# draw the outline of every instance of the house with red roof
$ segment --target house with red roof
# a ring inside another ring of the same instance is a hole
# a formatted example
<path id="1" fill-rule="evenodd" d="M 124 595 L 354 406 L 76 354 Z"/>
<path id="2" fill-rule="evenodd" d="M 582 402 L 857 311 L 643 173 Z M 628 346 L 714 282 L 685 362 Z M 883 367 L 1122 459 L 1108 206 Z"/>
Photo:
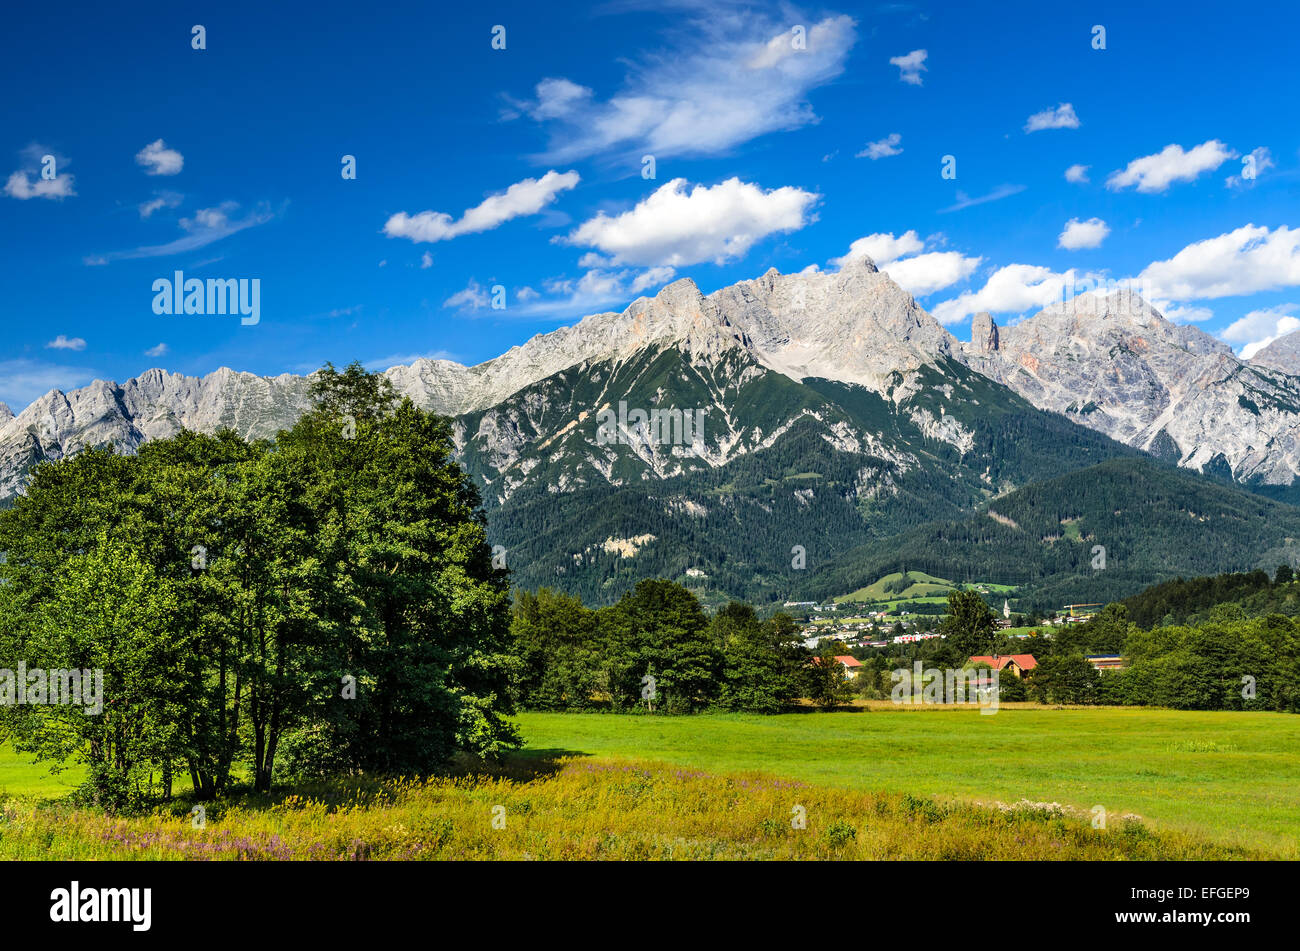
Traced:
<path id="1" fill-rule="evenodd" d="M 863 666 L 862 663 L 850 655 L 835 655 L 834 660 L 840 663 L 844 669 L 844 676 L 846 680 L 856 678 Z M 822 659 L 818 656 L 814 656 L 811 661 L 815 664 L 819 664 Z"/>
<path id="2" fill-rule="evenodd" d="M 1016 677 L 1020 677 L 1037 666 L 1037 662 L 1033 655 L 1025 654 L 999 655 L 976 655 L 969 658 L 969 664 L 985 664 L 1000 672 L 1008 671 Z"/>

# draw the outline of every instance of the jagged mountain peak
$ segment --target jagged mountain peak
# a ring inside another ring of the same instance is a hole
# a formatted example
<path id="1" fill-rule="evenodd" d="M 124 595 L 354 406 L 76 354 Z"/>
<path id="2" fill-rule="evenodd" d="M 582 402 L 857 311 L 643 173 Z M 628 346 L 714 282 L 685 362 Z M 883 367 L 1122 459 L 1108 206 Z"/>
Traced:
<path id="1" fill-rule="evenodd" d="M 1275 370 L 1292 375 L 1300 375 L 1300 329 L 1278 337 L 1253 355 L 1248 362 L 1253 365 Z"/>
<path id="2" fill-rule="evenodd" d="M 1026 320 L 1001 328 L 991 324 L 998 334 L 997 349 L 1076 352 L 1125 346 L 1141 352 L 1164 346 L 1203 355 L 1233 355 L 1228 345 L 1193 326 L 1174 323 L 1136 292 L 1127 289 L 1108 294 L 1088 292 L 1049 306 Z M 980 351 L 973 334 L 972 349 Z"/>
<path id="3" fill-rule="evenodd" d="M 773 268 L 758 278 L 722 288 L 709 296 L 733 324 L 743 331 L 764 364 L 792 378 L 821 377 L 859 384 L 882 394 L 896 383 L 895 373 L 905 376 L 952 353 L 956 340 L 903 289 L 866 259 L 857 259 L 834 271 L 806 270 L 786 275 Z"/>

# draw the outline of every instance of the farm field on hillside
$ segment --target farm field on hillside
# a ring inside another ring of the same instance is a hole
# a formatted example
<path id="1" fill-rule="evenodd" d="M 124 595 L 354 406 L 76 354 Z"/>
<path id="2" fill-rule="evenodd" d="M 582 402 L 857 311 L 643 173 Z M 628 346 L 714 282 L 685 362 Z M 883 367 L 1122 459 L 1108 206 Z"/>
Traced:
<path id="1" fill-rule="evenodd" d="M 517 718 L 531 750 L 660 760 L 712 772 L 755 770 L 815 785 L 912 794 L 983 803 L 1056 802 L 1086 812 L 1101 804 L 1110 817 L 1136 813 L 1150 827 L 1199 833 L 1222 843 L 1259 847 L 1294 858 L 1300 849 L 1300 720 L 1283 714 L 1177 711 L 1143 708 L 1049 708 L 1005 705 L 995 716 L 983 716 L 973 710 L 923 708 L 902 710 L 883 702 L 854 713 L 669 717 L 528 713 Z"/>

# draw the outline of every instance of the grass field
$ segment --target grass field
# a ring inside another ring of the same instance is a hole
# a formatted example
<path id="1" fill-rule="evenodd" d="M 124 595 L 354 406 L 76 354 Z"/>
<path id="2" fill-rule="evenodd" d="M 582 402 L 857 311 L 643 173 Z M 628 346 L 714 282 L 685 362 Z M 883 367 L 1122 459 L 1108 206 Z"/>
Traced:
<path id="1" fill-rule="evenodd" d="M 349 780 L 209 803 L 206 826 L 194 829 L 185 798 L 143 816 L 124 818 L 39 800 L 64 797 L 80 774 L 71 770 L 54 779 L 10 750 L 0 752 L 0 859 L 311 859 L 730 858 L 1131 859 L 1300 858 L 1300 719 L 1283 715 L 1004 705 L 997 715 L 930 707 L 906 710 L 875 702 L 856 712 L 678 717 L 527 713 L 517 718 L 528 746 L 499 768 L 464 762 L 454 774 L 422 781 Z M 1093 806 L 1107 809 L 1106 829 L 1091 827 Z"/>
<path id="2" fill-rule="evenodd" d="M 1194 712 L 1137 708 L 1065 709 L 1004 705 L 995 716 L 983 716 L 972 710 L 915 708 L 903 711 L 885 702 L 860 713 L 792 714 L 771 717 L 734 715 L 681 718 L 528 713 L 519 719 L 531 750 L 659 760 L 719 773 L 750 769 L 815 785 L 914 794 L 981 803 L 1056 802 L 1085 811 L 1102 804 L 1110 816 L 1134 813 L 1150 826 L 1202 835 L 1221 843 L 1244 844 L 1296 859 L 1300 850 L 1300 719 L 1282 714 Z"/>
<path id="3" fill-rule="evenodd" d="M 85 771 L 79 767 L 73 767 L 56 775 L 51 775 L 48 764 L 33 764 L 31 756 L 16 753 L 10 745 L 1 745 L 0 750 L 0 797 L 15 796 L 43 799 L 57 799 L 68 795 L 82 780 Z"/>

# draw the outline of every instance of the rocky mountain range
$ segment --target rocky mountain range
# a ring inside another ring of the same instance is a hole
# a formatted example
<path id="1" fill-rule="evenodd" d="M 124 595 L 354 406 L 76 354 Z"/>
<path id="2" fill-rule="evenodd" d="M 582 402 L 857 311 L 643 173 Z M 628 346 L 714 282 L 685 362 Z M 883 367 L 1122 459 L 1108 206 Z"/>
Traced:
<path id="1" fill-rule="evenodd" d="M 423 407 L 452 417 L 460 460 L 481 484 L 491 523 L 532 584 L 562 579 L 599 598 L 617 590 L 633 569 L 714 579 L 725 590 L 778 594 L 787 585 L 793 546 L 824 560 L 927 521 L 961 518 L 1001 495 L 1055 474 L 1141 453 L 1275 494 L 1289 491 L 1300 470 L 1300 382 L 1297 346 L 1279 340 L 1248 362 L 1197 328 L 1174 325 L 1136 295 L 1083 296 L 1002 328 L 985 313 L 974 317 L 971 343 L 959 342 L 872 262 L 861 258 L 834 272 L 768 273 L 704 296 L 690 279 L 679 280 L 615 313 L 602 313 L 532 339 L 477 367 L 430 359 L 386 370 L 397 391 Z M 186 428 L 209 432 L 228 427 L 247 437 L 266 437 L 291 424 L 307 405 L 308 377 L 261 377 L 224 368 L 199 378 L 153 369 L 122 384 L 99 381 L 68 393 L 53 390 L 15 415 L 0 407 L 0 499 L 15 496 L 32 465 L 100 444 L 126 451 Z M 638 411 L 705 411 L 691 440 L 672 439 L 672 412 L 644 427 L 620 420 L 601 437 L 600 420 Z"/>
<path id="2" fill-rule="evenodd" d="M 1241 361 L 1226 344 L 1194 327 L 1173 325 L 1138 295 L 1123 292 L 1108 296 L 1084 295 L 1043 311 L 1019 324 L 999 329 L 986 313 L 974 317 L 972 342 L 964 348 L 969 366 L 1009 387 L 1039 407 L 1064 414 L 1123 443 L 1196 470 L 1218 472 L 1248 485 L 1291 486 L 1300 470 L 1300 378 L 1288 373 L 1285 352 L 1279 346 L 1263 360 Z"/>

